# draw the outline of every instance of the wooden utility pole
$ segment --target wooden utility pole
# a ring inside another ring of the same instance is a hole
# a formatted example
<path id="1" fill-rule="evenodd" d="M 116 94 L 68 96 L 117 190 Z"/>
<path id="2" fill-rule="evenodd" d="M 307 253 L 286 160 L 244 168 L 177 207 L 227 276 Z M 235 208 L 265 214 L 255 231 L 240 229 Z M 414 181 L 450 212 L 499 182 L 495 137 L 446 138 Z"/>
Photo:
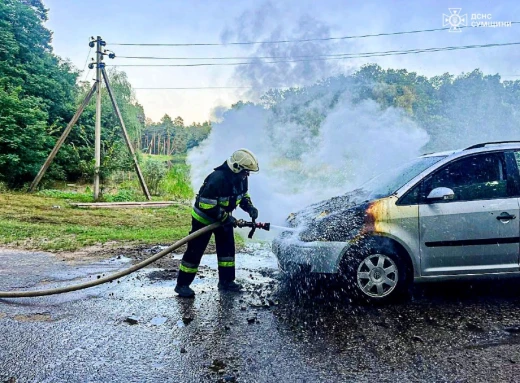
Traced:
<path id="1" fill-rule="evenodd" d="M 99 198 L 100 177 L 101 155 L 101 83 L 102 69 L 101 67 L 103 56 L 101 49 L 101 37 L 97 35 L 96 46 L 96 82 L 98 85 L 97 90 L 96 107 L 95 130 L 95 158 L 94 181 L 94 199 L 96 202 Z"/>
<path id="2" fill-rule="evenodd" d="M 94 183 L 94 201 L 99 199 L 100 176 L 101 160 L 101 97 L 102 79 L 104 79 L 114 110 L 121 124 L 123 136 L 132 156 L 141 187 L 147 199 L 152 200 L 140 168 L 122 117 L 110 84 L 103 60 L 103 55 L 107 55 L 112 59 L 116 57 L 114 53 L 106 53 L 108 50 L 101 50 L 106 44 L 99 35 L 95 41 L 93 37 L 89 44 L 91 48 L 96 47 L 96 62 L 88 65 L 91 70 L 96 66 L 96 80 L 91 89 L 67 126 L 32 183 L 29 190 L 33 192 L 37 186 L 73 127 L 77 121 L 95 93 L 97 94 L 96 103 L 95 134 L 95 160 Z"/>

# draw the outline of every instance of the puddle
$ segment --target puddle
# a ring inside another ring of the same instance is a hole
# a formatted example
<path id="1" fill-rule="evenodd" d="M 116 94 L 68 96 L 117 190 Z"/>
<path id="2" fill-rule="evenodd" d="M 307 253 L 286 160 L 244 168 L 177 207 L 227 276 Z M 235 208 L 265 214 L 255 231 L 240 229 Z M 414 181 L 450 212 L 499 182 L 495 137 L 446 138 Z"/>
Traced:
<path id="1" fill-rule="evenodd" d="M 149 323 L 150 325 L 155 326 L 159 326 L 164 324 L 168 319 L 167 317 L 158 316 L 153 318 L 152 319 Z"/>
<path id="2" fill-rule="evenodd" d="M 52 321 L 52 316 L 48 313 L 34 313 L 32 314 L 28 314 L 24 315 L 20 314 L 14 316 L 14 319 L 21 322 L 47 322 Z"/>

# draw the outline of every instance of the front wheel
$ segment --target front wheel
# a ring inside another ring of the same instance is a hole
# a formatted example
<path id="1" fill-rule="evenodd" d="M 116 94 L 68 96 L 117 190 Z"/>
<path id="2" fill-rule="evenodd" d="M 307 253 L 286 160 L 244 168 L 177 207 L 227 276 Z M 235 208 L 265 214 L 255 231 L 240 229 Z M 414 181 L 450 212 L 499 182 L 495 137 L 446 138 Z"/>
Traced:
<path id="1" fill-rule="evenodd" d="M 361 301 L 375 303 L 386 303 L 405 296 L 409 286 L 409 272 L 400 255 L 396 252 L 386 249 L 373 248 L 372 249 L 355 254 L 346 255 L 343 261 L 342 268 L 342 283 L 347 284 L 348 291 L 351 291 L 356 299 Z"/>
<path id="2" fill-rule="evenodd" d="M 367 296 L 376 299 L 381 299 L 391 295 L 396 288 L 399 282 L 399 277 L 398 266 L 390 256 L 384 254 L 377 253 L 368 256 L 359 263 L 356 277 L 357 287 Z"/>

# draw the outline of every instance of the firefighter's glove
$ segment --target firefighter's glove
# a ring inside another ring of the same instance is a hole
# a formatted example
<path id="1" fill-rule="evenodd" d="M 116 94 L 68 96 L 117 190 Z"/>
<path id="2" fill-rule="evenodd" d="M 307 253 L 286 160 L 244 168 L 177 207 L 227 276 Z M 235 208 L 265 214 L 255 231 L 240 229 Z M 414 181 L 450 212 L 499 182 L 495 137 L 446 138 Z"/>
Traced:
<path id="1" fill-rule="evenodd" d="M 253 206 L 249 208 L 249 214 L 252 220 L 256 220 L 258 217 L 258 209 Z"/>
<path id="2" fill-rule="evenodd" d="M 228 216 L 224 222 L 223 221 L 223 226 L 237 227 L 236 226 L 237 219 L 231 215 L 228 215 Z"/>

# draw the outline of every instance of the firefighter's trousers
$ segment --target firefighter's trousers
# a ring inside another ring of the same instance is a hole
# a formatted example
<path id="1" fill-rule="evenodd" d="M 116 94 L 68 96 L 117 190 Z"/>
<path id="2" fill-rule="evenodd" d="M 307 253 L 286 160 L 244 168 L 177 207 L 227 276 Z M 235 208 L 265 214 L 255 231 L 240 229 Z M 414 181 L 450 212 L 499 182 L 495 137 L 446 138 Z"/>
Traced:
<path id="1" fill-rule="evenodd" d="M 183 256 L 180 266 L 177 282 L 178 285 L 190 285 L 193 281 L 198 270 L 201 259 L 213 233 L 215 237 L 216 250 L 218 261 L 219 281 L 233 281 L 235 278 L 235 246 L 233 230 L 233 226 L 221 226 L 210 232 L 205 233 L 187 243 L 187 249 Z M 192 227 L 190 234 L 206 226 L 192 217 Z"/>

